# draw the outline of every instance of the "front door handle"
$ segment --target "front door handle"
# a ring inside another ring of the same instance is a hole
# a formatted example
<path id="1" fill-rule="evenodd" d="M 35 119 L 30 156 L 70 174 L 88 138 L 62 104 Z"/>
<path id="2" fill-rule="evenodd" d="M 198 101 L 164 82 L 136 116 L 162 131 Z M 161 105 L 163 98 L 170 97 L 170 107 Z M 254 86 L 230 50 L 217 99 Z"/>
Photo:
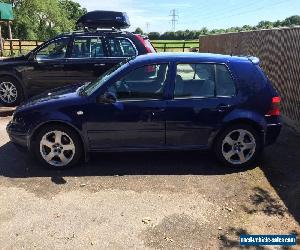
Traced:
<path id="1" fill-rule="evenodd" d="M 222 104 L 217 107 L 218 112 L 225 112 L 231 109 L 232 107 L 233 106 L 228 104 L 228 105 L 223 104 L 225 105 Z"/>
<path id="2" fill-rule="evenodd" d="M 57 64 L 53 65 L 53 68 L 63 68 L 65 66 L 62 64 Z"/>

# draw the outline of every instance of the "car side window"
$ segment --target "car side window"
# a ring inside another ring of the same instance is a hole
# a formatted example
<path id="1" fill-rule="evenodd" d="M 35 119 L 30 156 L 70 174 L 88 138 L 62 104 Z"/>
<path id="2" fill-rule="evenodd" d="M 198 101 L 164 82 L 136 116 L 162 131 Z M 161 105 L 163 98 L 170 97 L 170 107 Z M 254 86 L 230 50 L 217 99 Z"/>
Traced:
<path id="1" fill-rule="evenodd" d="M 137 54 L 136 50 L 133 45 L 128 39 L 122 38 L 111 38 L 107 39 L 109 51 L 111 56 L 116 57 L 129 57 L 136 56 Z"/>
<path id="2" fill-rule="evenodd" d="M 104 57 L 104 53 L 102 39 L 98 37 L 75 37 L 74 39 L 72 51 L 71 56 L 71 58 L 95 58 Z"/>
<path id="3" fill-rule="evenodd" d="M 132 71 L 125 76 L 120 79 L 109 87 L 108 91 L 115 94 L 118 100 L 137 100 L 162 99 L 165 84 L 166 84 L 168 72 L 168 64 L 159 64 L 155 65 L 149 65 L 141 67 Z"/>
<path id="4" fill-rule="evenodd" d="M 235 84 L 230 74 L 230 73 L 225 65 L 216 65 L 216 80 L 217 78 L 216 85 L 216 92 L 217 96 L 224 97 L 231 97 L 235 95 L 236 93 L 236 89 Z"/>
<path id="5" fill-rule="evenodd" d="M 212 64 L 177 64 L 177 72 L 175 84 L 174 98 L 194 98 L 215 97 L 215 66 Z"/>
<path id="6" fill-rule="evenodd" d="M 45 47 L 40 50 L 36 53 L 36 59 L 39 60 L 59 59 L 65 58 L 66 57 L 67 47 L 68 49 L 69 38 L 63 38 L 55 40 L 49 44 Z"/>

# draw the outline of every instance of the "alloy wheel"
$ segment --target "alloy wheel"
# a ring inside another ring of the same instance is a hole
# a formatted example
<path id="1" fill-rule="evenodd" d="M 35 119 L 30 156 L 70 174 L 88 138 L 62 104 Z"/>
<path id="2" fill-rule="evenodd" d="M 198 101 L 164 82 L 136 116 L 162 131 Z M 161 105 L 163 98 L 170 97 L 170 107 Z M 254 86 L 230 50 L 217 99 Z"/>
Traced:
<path id="1" fill-rule="evenodd" d="M 224 158 L 230 163 L 234 165 L 241 165 L 247 162 L 252 158 L 255 153 L 257 145 L 256 144 L 255 138 L 252 133 L 247 130 L 243 129 L 237 129 L 239 130 L 234 130 L 227 134 L 222 143 L 222 153 Z"/>
<path id="2" fill-rule="evenodd" d="M 17 89 L 15 85 L 13 83 L 9 82 L 1 82 L 0 85 L 0 97 L 3 102 L 9 104 L 13 103 L 17 100 L 18 96 Z"/>
<path id="3" fill-rule="evenodd" d="M 73 141 L 69 135 L 61 131 L 55 130 L 45 134 L 42 138 L 40 142 L 40 153 L 44 160 L 49 164 L 56 167 L 62 167 L 67 165 L 73 160 L 75 153 L 75 145 Z"/>

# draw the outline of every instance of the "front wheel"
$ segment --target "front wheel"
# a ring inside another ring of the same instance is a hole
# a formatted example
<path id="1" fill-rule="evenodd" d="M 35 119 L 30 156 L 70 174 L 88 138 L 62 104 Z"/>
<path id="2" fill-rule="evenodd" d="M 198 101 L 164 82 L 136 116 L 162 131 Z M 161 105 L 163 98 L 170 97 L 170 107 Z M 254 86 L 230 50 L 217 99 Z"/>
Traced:
<path id="1" fill-rule="evenodd" d="M 47 126 L 41 129 L 36 138 L 35 146 L 34 148 L 35 154 L 40 161 L 45 165 L 52 168 L 66 168 L 78 164 L 81 158 L 82 153 L 82 149 L 81 142 L 79 137 L 75 131 L 67 127 L 59 125 L 55 125 L 51 126 Z"/>
<path id="2" fill-rule="evenodd" d="M 252 166 L 258 159 L 261 153 L 262 149 L 262 144 L 261 139 L 255 129 L 248 125 L 241 125 L 232 126 L 224 130 L 219 137 L 216 142 L 214 148 L 215 153 L 218 159 L 226 165 L 232 167 L 236 167 L 243 168 Z"/>

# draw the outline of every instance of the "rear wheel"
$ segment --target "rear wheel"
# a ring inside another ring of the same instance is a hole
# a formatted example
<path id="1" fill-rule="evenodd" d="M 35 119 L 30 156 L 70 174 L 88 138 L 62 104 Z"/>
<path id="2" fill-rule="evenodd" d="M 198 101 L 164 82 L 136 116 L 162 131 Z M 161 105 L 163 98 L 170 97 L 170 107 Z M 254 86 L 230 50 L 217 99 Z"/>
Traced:
<path id="1" fill-rule="evenodd" d="M 60 125 L 56 125 L 52 126 L 47 126 L 41 129 L 37 136 L 34 150 L 35 154 L 40 161 L 45 165 L 52 168 L 65 168 L 73 166 L 79 163 L 82 153 L 82 148 L 80 138 L 74 130 L 64 126 Z"/>
<path id="2" fill-rule="evenodd" d="M 10 77 L 3 77 L 1 78 L 0 79 L 0 103 L 5 106 L 10 107 L 19 105 L 23 100 L 24 98 L 23 91 L 21 86 L 19 82 L 14 79 Z"/>
<path id="3" fill-rule="evenodd" d="M 233 167 L 238 167 L 240 168 L 249 167 L 256 163 L 261 153 L 262 149 L 262 144 L 261 139 L 257 131 L 250 126 L 241 124 L 242 125 L 235 125 L 228 128 L 223 131 L 220 136 L 217 140 L 215 144 L 214 150 L 216 155 L 221 162 L 228 166 Z"/>

